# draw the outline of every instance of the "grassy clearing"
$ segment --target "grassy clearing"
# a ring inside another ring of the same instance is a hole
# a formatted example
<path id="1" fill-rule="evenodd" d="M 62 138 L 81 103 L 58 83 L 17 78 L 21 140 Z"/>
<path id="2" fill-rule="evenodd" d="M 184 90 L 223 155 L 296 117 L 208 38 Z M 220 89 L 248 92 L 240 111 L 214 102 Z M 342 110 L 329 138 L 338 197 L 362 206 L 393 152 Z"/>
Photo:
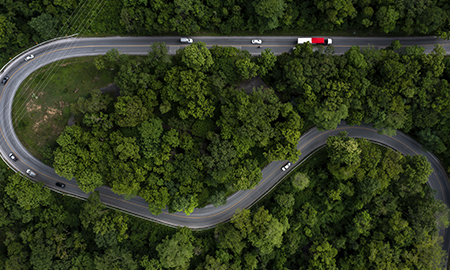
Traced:
<path id="1" fill-rule="evenodd" d="M 13 103 L 12 118 L 17 136 L 30 153 L 43 162 L 48 164 L 52 162 L 52 150 L 56 145 L 56 139 L 63 131 L 68 124 L 70 116 L 70 104 L 76 102 L 79 97 L 86 96 L 91 90 L 110 85 L 113 81 L 113 71 L 106 70 L 98 71 L 93 64 L 94 57 L 80 57 L 59 61 L 44 67 L 36 71 L 27 78 L 18 89 Z M 57 67 L 51 73 L 53 66 Z"/>

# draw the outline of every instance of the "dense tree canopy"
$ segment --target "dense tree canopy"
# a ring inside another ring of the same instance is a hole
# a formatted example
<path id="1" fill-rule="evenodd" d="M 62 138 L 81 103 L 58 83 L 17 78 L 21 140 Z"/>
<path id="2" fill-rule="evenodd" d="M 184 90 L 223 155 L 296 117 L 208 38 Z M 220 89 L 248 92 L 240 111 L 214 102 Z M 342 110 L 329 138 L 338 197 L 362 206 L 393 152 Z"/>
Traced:
<path id="1" fill-rule="evenodd" d="M 149 203 L 149 210 L 156 215 L 168 206 L 170 212 L 183 211 L 188 215 L 197 207 L 211 203 L 216 206 L 226 204 L 226 196 L 238 190 L 252 188 L 260 181 L 263 165 L 275 160 L 296 160 L 300 153 L 295 147 L 304 127 L 316 126 L 320 129 L 334 129 L 343 119 L 351 124 L 370 123 L 382 133 L 392 135 L 399 129 L 416 136 L 425 148 L 441 155 L 445 162 L 449 161 L 450 61 L 439 45 L 429 55 L 416 46 L 404 47 L 395 42 L 383 50 L 352 48 L 342 56 L 332 55 L 332 48 L 314 50 L 311 44 L 298 45 L 294 52 L 276 57 L 267 49 L 260 57 L 251 58 L 249 53 L 230 47 L 207 48 L 204 43 L 194 43 L 169 58 L 165 44 L 153 44 L 148 56 L 141 61 L 134 61 L 114 50 L 95 60 L 97 69 L 115 69 L 115 80 L 121 91 L 118 97 L 94 91 L 70 109 L 83 121 L 67 129 L 59 138 L 54 163 L 55 171 L 68 179 L 76 178 L 82 191 L 93 192 L 97 186 L 108 185 L 115 192 L 129 197 L 139 195 Z M 55 197 L 48 190 L 21 177 L 1 171 L 0 235 L 4 240 L 0 245 L 0 269 L 48 269 L 51 265 L 56 269 L 153 269 L 176 268 L 209 269 L 383 269 L 438 269 L 444 256 L 436 228 L 449 225 L 448 211 L 445 205 L 434 200 L 432 190 L 425 184 L 432 169 L 423 156 L 405 157 L 391 149 L 382 149 L 362 139 L 350 139 L 343 134 L 328 138 L 325 153 L 315 159 L 317 165 L 297 172 L 267 199 L 251 210 L 239 210 L 230 223 L 219 226 L 212 232 L 197 234 L 185 229 L 167 232 L 142 222 L 134 224 L 128 217 L 104 208 L 95 192 L 87 202 L 72 205 L 65 199 Z M 226 33 L 238 29 L 256 31 L 293 27 L 340 29 L 376 26 L 386 32 L 396 31 L 429 33 L 441 32 L 447 19 L 441 2 L 426 2 L 419 8 L 403 1 L 387 4 L 379 2 L 325 1 L 256 1 L 258 5 L 236 1 L 168 1 L 127 0 L 121 5 L 112 6 L 113 0 L 105 6 L 110 16 L 90 28 L 119 33 L 124 29 L 130 33 L 163 33 L 174 31 L 185 34 L 205 29 Z M 30 18 L 27 29 L 35 32 L 34 41 L 54 33 L 64 12 L 77 5 L 75 1 L 55 1 L 44 10 L 37 1 L 23 7 L 23 16 Z M 0 15 L 0 46 L 7 47 L 9 43 L 26 44 L 30 38 L 19 21 L 11 15 L 20 5 L 13 3 L 7 15 Z M 241 89 L 241 83 L 260 78 L 266 83 L 261 88 Z M 16 30 L 18 41 L 9 40 Z M 118 11 L 121 19 L 118 23 L 114 16 Z"/>
<path id="2" fill-rule="evenodd" d="M 329 1 L 321 0 L 294 1 L 288 0 L 236 0 L 230 1 L 208 0 L 171 0 L 167 1 L 155 0 L 111 0 L 102 2 L 71 0 L 17 0 L 0 2 L 0 47 L 4 49 L 0 56 L 0 61 L 5 63 L 11 56 L 37 42 L 52 38 L 76 33 L 92 35 L 151 35 L 170 34 L 189 35 L 207 32 L 218 33 L 228 35 L 233 32 L 245 31 L 261 34 L 268 31 L 291 30 L 315 31 L 350 30 L 358 32 L 377 31 L 388 33 L 395 32 L 406 35 L 423 34 L 448 36 L 449 8 L 447 1 L 443 0 L 429 1 L 388 1 L 368 0 L 364 1 L 336 0 Z M 192 46 L 185 58 L 187 64 L 193 67 L 209 63 L 205 57 L 191 57 L 196 50 Z"/>
<path id="3" fill-rule="evenodd" d="M 446 254 L 442 249 L 442 238 L 438 236 L 438 229 L 450 225 L 449 210 L 443 203 L 434 199 L 433 192 L 426 182 L 431 171 L 430 165 L 423 156 L 405 156 L 362 139 L 351 139 L 343 133 L 338 136 L 329 138 L 327 146 L 310 159 L 266 198 L 250 209 L 238 210 L 231 220 L 207 231 L 195 232 L 187 228 L 173 229 L 108 209 L 100 201 L 99 194 L 95 192 L 85 201 L 51 192 L 46 188 L 6 169 L 5 164 L 0 164 L 0 238 L 0 269 L 168 269 L 301 269 L 305 270 L 332 269 L 440 269 Z M 335 171 L 348 166 L 356 167 L 355 172 L 346 178 L 337 177 Z M 355 150 L 350 159 L 349 147 Z M 186 202 L 190 204 L 190 197 L 185 195 Z M 152 124 L 159 124 L 161 120 L 155 120 Z M 345 157 L 342 163 L 337 157 Z"/>
<path id="4" fill-rule="evenodd" d="M 189 214 L 196 207 L 212 203 L 217 206 L 226 203 L 226 197 L 234 191 L 251 188 L 259 182 L 263 165 L 275 160 L 296 160 L 300 152 L 295 148 L 305 121 L 322 129 L 333 129 L 344 119 L 350 124 L 371 123 L 384 134 L 392 135 L 398 129 L 415 134 L 427 148 L 448 157 L 447 114 L 449 110 L 448 95 L 448 62 L 444 56 L 445 52 L 439 45 L 428 55 L 419 47 L 403 47 L 397 42 L 382 50 L 352 48 L 342 56 L 333 55 L 332 50 L 320 48 L 313 50 L 310 44 L 301 45 L 292 53 L 275 57 L 268 49 L 261 57 L 251 58 L 249 53 L 235 48 L 215 46 L 209 50 L 202 43 L 190 45 L 172 57 L 167 57 L 164 44 L 154 44 L 147 57 L 138 63 L 114 50 L 96 60 L 99 68 L 117 67 L 116 83 L 122 88 L 120 97 L 111 97 L 94 92 L 81 100 L 72 108 L 74 113 L 84 115 L 82 126 L 69 127 L 58 140 L 60 147 L 55 153 L 55 170 L 68 179 L 75 177 L 84 191 L 89 192 L 101 185 L 109 185 L 115 192 L 129 196 L 139 195 L 149 203 L 149 209 L 156 214 L 168 205 L 171 212 L 183 211 Z M 336 154 L 327 165 L 334 177 L 343 181 L 360 174 L 361 162 L 357 142 L 349 140 L 340 141 L 330 138 L 327 145 L 336 150 Z M 272 88 L 263 86 L 257 89 L 244 91 L 235 87 L 241 82 L 259 74 Z M 388 186 L 390 182 L 369 176 L 368 185 Z M 341 200 L 344 188 L 329 191 L 330 199 Z M 302 176 L 297 181 L 300 190 L 308 186 L 308 177 Z M 421 193 L 413 184 L 403 190 Z M 395 177 L 396 173 L 394 168 L 388 171 L 390 177 Z M 197 54 L 196 62 L 190 61 L 190 54 Z M 390 159 L 397 160 L 396 154 L 389 154 Z"/>
<path id="5" fill-rule="evenodd" d="M 261 179 L 261 166 L 271 161 L 288 159 L 294 161 L 298 159 L 299 151 L 295 149 L 304 122 L 290 102 L 282 102 L 273 90 L 263 86 L 249 91 L 239 90 L 233 87 L 244 80 L 257 75 L 260 69 L 266 74 L 275 67 L 276 58 L 269 49 L 261 58 L 252 59 L 249 53 L 233 48 L 214 47 L 209 51 L 204 43 L 193 43 L 170 58 L 163 56 L 167 53 L 164 44 L 154 44 L 147 57 L 138 63 L 115 50 L 95 59 L 95 66 L 101 69 L 113 67 L 117 70 L 115 80 L 121 91 L 119 97 L 112 97 L 107 94 L 102 95 L 97 91 L 79 100 L 72 108 L 74 114 L 83 116 L 83 122 L 79 125 L 68 127 L 58 139 L 59 148 L 55 152 L 54 166 L 57 173 L 69 179 L 76 178 L 82 191 L 89 192 L 102 185 L 109 185 L 114 192 L 128 196 L 140 195 L 149 203 L 149 210 L 158 215 L 168 205 L 171 212 L 183 211 L 189 215 L 195 207 L 209 203 L 221 205 L 226 203 L 226 197 L 233 192 L 255 187 Z"/>

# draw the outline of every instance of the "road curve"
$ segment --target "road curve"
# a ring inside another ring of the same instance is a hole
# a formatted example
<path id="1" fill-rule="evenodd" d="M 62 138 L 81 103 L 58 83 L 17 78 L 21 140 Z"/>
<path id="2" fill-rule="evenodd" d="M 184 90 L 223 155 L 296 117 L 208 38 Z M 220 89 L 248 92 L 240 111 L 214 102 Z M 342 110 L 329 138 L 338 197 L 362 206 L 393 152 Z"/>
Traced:
<path id="1" fill-rule="evenodd" d="M 58 60 L 74 57 L 105 54 L 109 49 L 116 48 L 123 53 L 139 55 L 145 55 L 153 42 L 165 42 L 169 49 L 169 53 L 173 54 L 180 48 L 185 47 L 178 42 L 178 37 L 111 37 L 107 38 L 75 38 L 56 41 L 30 51 L 36 58 L 25 63 L 22 56 L 9 65 L 1 75 L 0 79 L 7 75 L 11 78 L 5 86 L 1 85 L 0 100 L 0 152 L 3 158 L 16 170 L 24 174 L 28 167 L 38 173 L 34 180 L 42 182 L 50 188 L 84 200 L 89 196 L 79 189 L 75 180 L 67 180 L 57 175 L 53 169 L 43 164 L 31 155 L 20 143 L 14 131 L 11 118 L 12 102 L 19 85 L 33 72 L 39 68 Z M 146 219 L 171 226 L 185 226 L 195 229 L 209 228 L 230 219 L 236 209 L 249 207 L 275 185 L 285 174 L 280 169 L 284 162 L 280 161 L 271 163 L 262 170 L 263 178 L 254 190 L 240 191 L 229 197 L 227 205 L 215 208 L 211 205 L 201 209 L 196 209 L 189 217 L 182 213 L 175 213 L 171 214 L 165 211 L 159 216 L 152 215 L 147 209 L 147 203 L 139 196 L 126 201 L 122 196 L 115 194 L 107 187 L 98 188 L 102 202 L 109 206 Z M 406 155 L 412 155 L 421 154 L 426 156 L 431 164 L 434 171 L 428 183 L 437 192 L 435 197 L 450 205 L 450 188 L 445 170 L 436 158 L 431 153 L 424 151 L 418 143 L 401 132 L 392 137 L 378 134 L 376 130 L 369 125 L 351 126 L 342 123 L 337 129 L 321 132 L 314 128 L 303 135 L 300 140 L 297 147 L 302 153 L 299 162 L 304 159 L 317 148 L 325 144 L 328 136 L 335 135 L 344 129 L 348 132 L 349 136 L 366 138 L 392 148 Z M 415 45 L 424 46 L 426 52 L 430 52 L 436 44 L 442 44 L 446 50 L 450 52 L 450 42 L 441 40 L 435 37 L 389 38 L 362 38 L 334 37 L 333 43 L 337 54 L 342 54 L 353 45 L 366 46 L 381 48 L 388 46 L 394 40 L 399 39 L 403 45 Z M 205 42 L 209 47 L 213 44 L 224 46 L 233 46 L 249 51 L 253 54 L 259 54 L 260 50 L 255 45 L 251 45 L 250 40 L 255 37 L 193 37 L 195 41 Z M 269 47 L 277 54 L 289 51 L 295 43 L 297 37 L 263 37 L 263 47 Z M 444 236 L 444 248 L 448 253 L 450 241 L 447 230 L 439 232 Z M 10 162 L 8 155 L 12 151 L 20 159 L 16 162 Z M 60 189 L 55 186 L 55 180 L 66 183 L 66 189 Z"/>

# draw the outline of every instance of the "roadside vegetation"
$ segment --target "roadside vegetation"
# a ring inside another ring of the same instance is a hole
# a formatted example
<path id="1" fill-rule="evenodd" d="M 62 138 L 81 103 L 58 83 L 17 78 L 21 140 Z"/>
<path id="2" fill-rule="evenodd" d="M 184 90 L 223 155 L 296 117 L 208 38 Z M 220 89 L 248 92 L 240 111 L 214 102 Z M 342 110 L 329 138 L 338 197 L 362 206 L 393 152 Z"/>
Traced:
<path id="1" fill-rule="evenodd" d="M 274 65 L 277 58 L 269 51 L 263 52 L 261 57 L 252 59 L 250 53 L 231 47 L 214 47 L 209 50 L 204 43 L 197 43 L 177 52 L 173 57 L 167 55 L 165 44 L 153 44 L 150 53 L 141 61 L 135 61 L 115 50 L 97 58 L 94 62 L 99 70 L 116 70 L 115 83 L 120 89 L 120 96 L 116 98 L 94 92 L 85 98 L 79 99 L 71 111 L 83 120 L 79 124 L 67 128 L 57 140 L 59 147 L 55 152 L 54 167 L 57 173 L 68 179 L 76 178 L 80 188 L 87 193 L 102 185 L 109 185 L 114 192 L 128 196 L 142 196 L 149 204 L 149 210 L 157 215 L 168 205 L 171 212 L 183 211 L 189 215 L 196 207 L 211 203 L 215 205 L 225 205 L 227 196 L 237 191 L 254 188 L 261 179 L 263 165 L 276 160 L 289 159 L 293 161 L 298 159 L 299 152 L 295 147 L 300 137 L 303 121 L 289 101 L 281 101 L 273 90 L 263 85 L 245 90 L 238 89 L 241 83 L 259 75 L 266 75 Z"/>
<path id="2" fill-rule="evenodd" d="M 275 57 L 269 49 L 253 59 L 248 52 L 228 47 L 207 49 L 203 43 L 195 43 L 168 57 L 164 44 L 154 44 L 146 57 L 138 59 L 112 51 L 93 60 L 73 59 L 70 67 L 62 67 L 46 88 L 56 91 L 48 95 L 30 80 L 21 87 L 15 105 L 30 111 L 22 119 L 19 111 L 13 110 L 16 132 L 33 154 L 54 167 L 57 173 L 69 179 L 75 177 L 83 190 L 89 192 L 102 185 L 109 185 L 115 192 L 129 197 L 139 195 L 147 201 L 151 212 L 157 214 L 168 205 L 170 212 L 183 211 L 188 214 L 196 207 L 225 204 L 227 195 L 236 191 L 254 187 L 260 179 L 262 166 L 274 160 L 296 160 L 299 152 L 294 148 L 302 132 L 312 126 L 332 130 L 343 120 L 350 124 L 369 123 L 388 136 L 400 129 L 417 138 L 425 148 L 439 155 L 444 164 L 450 164 L 450 60 L 440 46 L 427 56 L 418 46 L 404 47 L 395 42 L 384 50 L 352 48 L 342 56 L 332 55 L 332 47 L 313 51 L 310 44 L 299 45 L 294 52 Z M 370 144 L 365 139 L 351 139 L 342 134 L 328 139 L 327 147 L 297 170 L 269 196 L 251 209 L 238 211 L 230 222 L 208 231 L 196 232 L 183 228 L 173 229 L 129 216 L 103 207 L 95 191 L 86 202 L 62 196 L 13 173 L 2 162 L 0 170 L 0 269 L 303 269 L 440 269 L 446 256 L 437 229 L 449 226 L 449 211 L 445 205 L 434 199 L 433 192 L 426 184 L 431 167 L 423 157 L 404 157 L 394 151 Z M 37 43 L 58 36 L 75 33 L 87 36 L 123 35 L 162 35 L 243 34 L 260 35 L 265 33 L 300 34 L 322 33 L 347 34 L 374 33 L 448 36 L 450 6 L 444 1 L 383 1 L 370 0 L 354 2 L 266 0 L 201 1 L 113 0 L 100 5 L 94 1 L 19 1 L 0 4 L 0 61 L 6 63 L 11 56 Z M 113 81 L 120 90 L 119 95 L 98 92 Z M 65 23 L 72 13 L 82 19 Z M 65 128 L 73 113 L 75 126 Z M 259 87 L 244 88 L 256 81 Z"/>
<path id="3" fill-rule="evenodd" d="M 128 269 L 132 270 L 171 269 L 243 269 L 298 269 L 305 270 L 328 269 L 384 269 L 388 266 L 397 269 L 441 269 L 447 253 L 441 249 L 442 240 L 437 231 L 449 225 L 449 212 L 443 203 L 434 199 L 433 192 L 426 183 L 431 172 L 430 165 L 423 156 L 405 157 L 398 153 L 371 143 L 364 139 L 347 138 L 344 132 L 337 136 L 328 138 L 327 146 L 304 163 L 269 196 L 249 210 L 238 211 L 229 223 L 222 224 L 211 230 L 197 232 L 184 228 L 173 229 L 105 208 L 99 200 L 97 193 L 92 193 L 86 202 L 42 188 L 42 183 L 32 183 L 27 179 L 13 173 L 0 163 L 0 240 L 0 269 Z"/>
<path id="4" fill-rule="evenodd" d="M 213 0 L 182 1 L 174 0 L 167 1 L 153 0 L 110 0 L 106 1 L 62 0 L 49 1 L 45 0 L 14 0 L 0 3 L 0 47 L 0 62 L 2 66 L 14 55 L 35 44 L 49 39 L 76 33 L 86 36 L 131 35 L 245 35 L 278 34 L 291 35 L 382 35 L 390 34 L 401 35 L 435 35 L 447 37 L 450 11 L 449 2 L 444 0 L 430 1 L 380 1 L 376 0 L 356 1 L 332 1 L 310 0 L 301 1 L 283 0 L 231 0 L 227 1 Z"/>
<path id="5" fill-rule="evenodd" d="M 299 45 L 294 52 L 275 57 L 269 48 L 260 57 L 252 58 L 248 52 L 228 47 L 214 47 L 208 51 L 203 43 L 196 43 L 178 51 L 174 57 L 168 56 L 165 44 L 154 44 L 144 61 L 135 61 L 115 50 L 95 59 L 95 65 L 99 70 L 112 69 L 119 71 L 114 75 L 116 84 L 120 89 L 120 96 L 116 99 L 93 93 L 87 98 L 80 99 L 72 109 L 74 114 L 83 119 L 79 124 L 68 128 L 57 141 L 59 147 L 55 153 L 54 167 L 57 173 L 69 179 L 76 178 L 82 190 L 89 192 L 102 185 L 111 186 L 114 192 L 128 196 L 141 195 L 149 204 L 149 210 L 156 214 L 168 205 L 171 212 L 183 211 L 189 214 L 196 207 L 202 207 L 208 203 L 224 205 L 228 194 L 253 187 L 259 182 L 264 165 L 275 160 L 297 160 L 298 152 L 295 147 L 303 129 L 313 126 L 323 129 L 333 129 L 343 120 L 350 124 L 371 123 L 384 134 L 393 135 L 399 129 L 416 136 L 424 147 L 448 159 L 447 114 L 450 108 L 447 96 L 449 62 L 444 50 L 438 46 L 427 56 L 420 47 L 403 47 L 395 41 L 391 46 L 383 50 L 351 48 L 346 54 L 338 56 L 332 54 L 332 47 L 313 51 L 310 44 Z M 259 76 L 268 84 L 259 88 L 239 90 L 241 84 Z"/>
<path id="6" fill-rule="evenodd" d="M 82 57 L 64 60 L 53 63 L 36 71 L 27 78 L 19 88 L 15 96 L 13 104 L 12 118 L 15 131 L 19 139 L 29 152 L 39 159 L 51 166 L 53 162 L 53 151 L 57 148 L 56 140 L 62 133 L 67 125 L 68 126 L 71 115 L 70 106 L 75 103 L 81 97 L 85 97 L 94 90 L 112 85 L 114 80 L 112 71 L 108 70 L 97 70 L 93 63 L 93 57 Z M 71 122 L 75 123 L 77 119 L 72 119 Z"/>

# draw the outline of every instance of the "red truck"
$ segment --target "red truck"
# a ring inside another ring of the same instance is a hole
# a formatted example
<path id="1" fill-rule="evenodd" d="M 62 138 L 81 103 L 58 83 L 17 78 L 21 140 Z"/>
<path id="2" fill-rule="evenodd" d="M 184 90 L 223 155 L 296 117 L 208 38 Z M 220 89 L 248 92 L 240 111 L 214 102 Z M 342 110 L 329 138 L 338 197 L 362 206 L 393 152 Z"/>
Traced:
<path id="1" fill-rule="evenodd" d="M 332 43 L 332 39 L 328 38 L 298 38 L 298 44 L 302 44 L 308 42 L 309 42 L 314 45 L 331 45 Z"/>

